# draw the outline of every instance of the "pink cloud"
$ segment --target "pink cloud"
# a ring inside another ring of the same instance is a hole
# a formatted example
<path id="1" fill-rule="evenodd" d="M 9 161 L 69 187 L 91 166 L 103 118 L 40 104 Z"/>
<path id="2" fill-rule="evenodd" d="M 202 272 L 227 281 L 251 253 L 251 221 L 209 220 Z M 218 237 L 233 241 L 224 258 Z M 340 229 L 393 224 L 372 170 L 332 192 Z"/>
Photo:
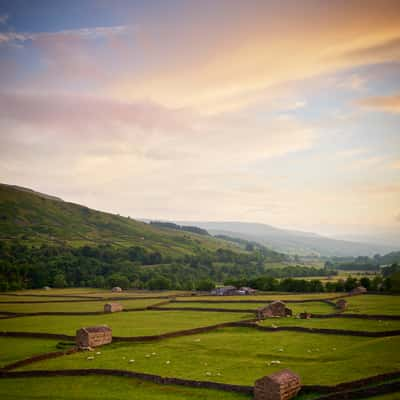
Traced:
<path id="1" fill-rule="evenodd" d="M 175 129 L 187 127 L 183 112 L 166 108 L 150 102 L 141 102 L 131 103 L 86 96 L 46 95 L 0 93 L 0 119 L 11 121 L 30 126 L 43 127 L 65 131 L 69 134 L 81 135 L 82 133 L 99 132 L 99 128 L 110 127 L 109 133 L 112 134 L 115 125 L 124 125 L 128 127 L 137 127 L 147 131 L 158 129 Z"/>

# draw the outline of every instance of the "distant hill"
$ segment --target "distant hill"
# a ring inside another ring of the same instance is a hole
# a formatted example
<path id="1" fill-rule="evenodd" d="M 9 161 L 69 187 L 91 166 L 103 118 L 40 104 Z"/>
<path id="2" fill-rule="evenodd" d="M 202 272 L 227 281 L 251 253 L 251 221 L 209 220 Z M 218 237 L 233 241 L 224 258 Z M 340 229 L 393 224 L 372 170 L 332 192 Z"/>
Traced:
<path id="1" fill-rule="evenodd" d="M 186 221 L 184 222 L 178 222 L 197 226 L 206 230 L 213 235 L 223 235 L 257 242 L 277 251 L 291 254 L 306 255 L 333 256 L 358 256 L 360 255 L 371 256 L 377 253 L 384 254 L 397 250 L 396 246 L 377 244 L 365 243 L 334 239 L 322 236 L 314 233 L 283 229 L 277 228 L 269 225 L 258 223 L 230 222 L 212 222 Z"/>
<path id="2" fill-rule="evenodd" d="M 27 245 L 35 244 L 36 245 L 53 243 L 77 247 L 85 245 L 91 245 L 110 244 L 114 246 L 140 246 L 151 251 L 158 251 L 163 254 L 175 256 L 190 254 L 196 254 L 202 250 L 210 250 L 214 251 L 220 248 L 228 248 L 241 251 L 239 247 L 230 242 L 217 239 L 207 235 L 155 226 L 124 217 L 94 210 L 81 205 L 70 203 L 53 196 L 41 193 L 22 187 L 0 184 L 0 241 L 12 241 L 16 239 Z"/>

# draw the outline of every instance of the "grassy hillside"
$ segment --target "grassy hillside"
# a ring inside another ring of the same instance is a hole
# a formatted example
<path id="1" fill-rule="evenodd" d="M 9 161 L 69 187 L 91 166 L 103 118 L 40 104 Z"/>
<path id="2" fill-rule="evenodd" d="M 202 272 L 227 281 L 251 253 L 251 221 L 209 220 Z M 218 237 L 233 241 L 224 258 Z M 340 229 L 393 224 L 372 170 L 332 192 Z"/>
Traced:
<path id="1" fill-rule="evenodd" d="M 28 245 L 33 245 L 54 243 L 77 247 L 88 245 L 110 244 L 114 246 L 140 246 L 151 251 L 158 251 L 165 255 L 172 255 L 197 254 L 201 249 L 214 250 L 221 248 L 230 248 L 240 251 L 239 247 L 231 243 L 202 235 L 169 229 L 161 228 L 127 218 L 95 210 L 23 188 L 0 184 L 0 240 L 11 241 L 17 239 Z"/>

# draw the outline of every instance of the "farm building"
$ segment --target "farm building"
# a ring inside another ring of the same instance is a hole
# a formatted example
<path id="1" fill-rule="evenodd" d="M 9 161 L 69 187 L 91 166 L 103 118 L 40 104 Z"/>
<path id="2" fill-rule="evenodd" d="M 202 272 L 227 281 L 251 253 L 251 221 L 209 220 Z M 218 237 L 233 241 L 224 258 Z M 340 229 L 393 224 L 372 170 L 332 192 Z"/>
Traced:
<path id="1" fill-rule="evenodd" d="M 340 310 L 345 310 L 347 307 L 347 301 L 344 299 L 339 299 L 336 303 L 336 308 Z"/>
<path id="2" fill-rule="evenodd" d="M 362 286 L 359 286 L 355 288 L 350 291 L 351 296 L 352 295 L 363 294 L 367 292 L 367 289 L 366 288 Z"/>
<path id="3" fill-rule="evenodd" d="M 219 287 L 215 289 L 214 288 L 211 292 L 212 295 L 225 296 L 234 295 L 238 294 L 236 287 L 232 286 L 222 286 L 224 287 Z"/>
<path id="4" fill-rule="evenodd" d="M 122 305 L 118 303 L 113 302 L 111 303 L 106 303 L 104 306 L 104 311 L 105 313 L 109 313 L 118 312 L 123 310 L 123 306 Z"/>
<path id="5" fill-rule="evenodd" d="M 312 316 L 312 314 L 307 312 L 302 312 L 301 314 L 300 312 L 300 316 L 299 314 L 300 319 L 310 319 Z"/>
<path id="6" fill-rule="evenodd" d="M 288 369 L 286 369 L 258 379 L 255 383 L 254 388 L 254 400 L 289 400 L 297 395 L 301 388 L 300 377 Z"/>
<path id="7" fill-rule="evenodd" d="M 118 287 L 113 287 L 112 290 L 112 292 L 122 292 L 122 288 Z"/>
<path id="8" fill-rule="evenodd" d="M 79 348 L 88 348 L 97 347 L 106 344 L 111 343 L 112 339 L 112 329 L 105 325 L 100 326 L 95 326 L 82 328 L 76 331 L 76 343 Z"/>
<path id="9" fill-rule="evenodd" d="M 268 317 L 282 317 L 291 316 L 293 311 L 286 307 L 284 302 L 278 300 L 271 303 L 266 306 L 261 308 L 257 310 L 257 313 L 258 319 L 262 319 Z"/>
<path id="10" fill-rule="evenodd" d="M 249 287 L 240 287 L 238 291 L 238 294 L 245 295 L 251 295 L 256 293 L 256 290 Z"/>
<path id="11" fill-rule="evenodd" d="M 51 287 L 48 286 L 44 286 L 43 289 L 46 290 L 51 290 Z"/>

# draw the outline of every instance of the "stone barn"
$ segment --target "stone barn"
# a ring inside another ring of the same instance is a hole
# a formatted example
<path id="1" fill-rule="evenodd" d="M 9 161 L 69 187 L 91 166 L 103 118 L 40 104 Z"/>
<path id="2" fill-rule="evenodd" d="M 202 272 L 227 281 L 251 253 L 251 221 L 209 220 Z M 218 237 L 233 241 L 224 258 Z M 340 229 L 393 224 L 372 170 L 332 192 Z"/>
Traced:
<path id="1" fill-rule="evenodd" d="M 101 346 L 112 342 L 112 329 L 105 325 L 100 326 L 95 326 L 82 328 L 76 331 L 76 343 L 79 348 L 89 348 Z"/>
<path id="2" fill-rule="evenodd" d="M 288 369 L 286 369 L 258 379 L 255 383 L 254 388 L 254 400 L 289 400 L 297 395 L 301 388 L 300 377 Z"/>
<path id="3" fill-rule="evenodd" d="M 367 289 L 366 288 L 362 286 L 359 286 L 355 288 L 350 291 L 350 295 L 352 295 L 363 294 L 367 292 Z"/>
<path id="4" fill-rule="evenodd" d="M 336 303 L 336 308 L 339 310 L 345 310 L 347 307 L 347 301 L 344 299 L 339 299 Z"/>
<path id="5" fill-rule="evenodd" d="M 266 306 L 261 308 L 257 310 L 257 315 L 258 319 L 262 319 L 268 317 L 282 317 L 291 316 L 292 314 L 292 310 L 286 307 L 284 302 L 278 300 L 271 303 Z"/>
<path id="6" fill-rule="evenodd" d="M 228 296 L 235 295 L 239 294 L 237 289 L 233 286 L 222 286 L 224 287 L 219 287 L 214 289 L 211 291 L 211 295 L 224 296 Z"/>
<path id="7" fill-rule="evenodd" d="M 107 313 L 111 313 L 123 311 L 123 307 L 122 305 L 118 303 L 113 302 L 111 303 L 106 303 L 104 306 L 104 312 Z"/>
<path id="8" fill-rule="evenodd" d="M 122 292 L 122 288 L 120 287 L 113 287 L 112 290 L 112 292 Z"/>

